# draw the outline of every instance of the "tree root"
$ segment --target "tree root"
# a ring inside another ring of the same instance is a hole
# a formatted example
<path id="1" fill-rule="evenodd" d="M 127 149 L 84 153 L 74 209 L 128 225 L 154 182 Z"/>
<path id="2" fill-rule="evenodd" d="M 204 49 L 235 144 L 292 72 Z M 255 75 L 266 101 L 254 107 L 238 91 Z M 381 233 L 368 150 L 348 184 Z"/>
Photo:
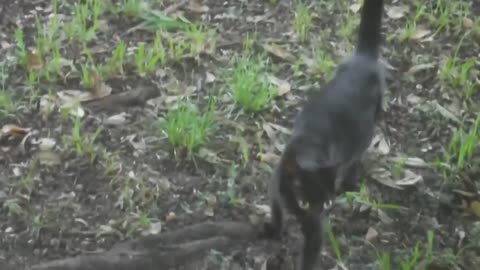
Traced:
<path id="1" fill-rule="evenodd" d="M 150 270 L 177 268 L 201 259 L 212 249 L 223 251 L 243 242 L 257 239 L 260 235 L 260 231 L 251 224 L 242 222 L 209 222 L 195 225 L 157 235 L 143 236 L 143 237 L 115 245 L 110 251 L 92 255 L 82 255 L 75 257 L 52 261 L 32 266 L 29 270 L 131 270 L 135 269 Z"/>

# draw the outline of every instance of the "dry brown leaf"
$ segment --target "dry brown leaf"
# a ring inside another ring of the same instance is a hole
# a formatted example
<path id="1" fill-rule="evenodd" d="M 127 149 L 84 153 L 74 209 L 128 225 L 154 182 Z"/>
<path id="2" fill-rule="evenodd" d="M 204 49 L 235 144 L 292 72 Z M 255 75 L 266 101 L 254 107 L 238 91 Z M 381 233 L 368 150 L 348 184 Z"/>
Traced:
<path id="1" fill-rule="evenodd" d="M 471 19 L 467 17 L 466 16 L 463 20 L 463 23 L 464 27 L 469 29 L 473 27 L 473 23 L 472 19 Z"/>
<path id="2" fill-rule="evenodd" d="M 403 17 L 408 10 L 408 6 L 392 6 L 388 8 L 386 13 L 389 18 L 394 19 L 398 19 Z"/>
<path id="3" fill-rule="evenodd" d="M 416 29 L 414 34 L 412 38 L 415 39 L 421 39 L 430 34 L 432 32 L 428 29 L 427 29 L 423 26 L 418 26 Z"/>
<path id="4" fill-rule="evenodd" d="M 36 154 L 36 158 L 40 163 L 40 164 L 48 166 L 54 166 L 59 165 L 61 164 L 61 160 L 59 155 L 55 152 L 50 150 L 45 150 L 47 151 L 40 151 Z"/>
<path id="5" fill-rule="evenodd" d="M 255 204 L 254 207 L 254 211 L 258 214 L 268 216 L 271 214 L 271 210 L 269 205 L 263 204 Z"/>
<path id="6" fill-rule="evenodd" d="M 406 157 L 408 158 L 402 157 L 394 157 L 390 159 L 393 162 L 397 163 L 401 163 L 405 165 L 410 167 L 421 168 L 428 168 L 429 166 L 429 164 L 427 163 L 422 159 L 418 157 Z"/>
<path id="7" fill-rule="evenodd" d="M 392 224 L 394 222 L 393 218 L 389 217 L 382 209 L 377 209 L 378 216 L 379 218 L 382 222 L 382 223 L 387 224 L 385 225 Z"/>
<path id="8" fill-rule="evenodd" d="M 478 217 L 480 217 L 480 202 L 478 201 L 472 201 L 470 204 L 470 208 L 473 213 Z"/>
<path id="9" fill-rule="evenodd" d="M 371 175 L 372 178 L 378 182 L 382 184 L 399 190 L 403 190 L 404 188 L 396 184 L 392 179 L 391 173 L 383 168 L 380 168 L 372 170 Z"/>
<path id="10" fill-rule="evenodd" d="M 24 136 L 30 132 L 30 129 L 20 127 L 15 125 L 9 124 L 3 126 L 0 133 L 0 137 L 12 135 L 19 137 L 23 137 Z"/>
<path id="11" fill-rule="evenodd" d="M 273 153 L 259 153 L 260 161 L 266 163 L 270 165 L 274 165 L 279 162 L 280 158 L 280 156 Z"/>
<path id="12" fill-rule="evenodd" d="M 272 75 L 269 75 L 269 78 L 270 82 L 278 87 L 278 95 L 281 96 L 282 96 L 290 92 L 291 88 L 291 87 L 290 83 L 284 80 L 282 80 Z"/>
<path id="13" fill-rule="evenodd" d="M 376 134 L 372 141 L 368 150 L 370 152 L 379 153 L 377 154 L 385 155 L 389 154 L 390 150 L 390 145 L 387 141 L 383 134 L 384 133 Z"/>
<path id="14" fill-rule="evenodd" d="M 7 49 L 13 46 L 13 45 L 8 42 L 4 40 L 3 40 L 1 41 L 0 42 L 0 48 L 3 49 Z"/>
<path id="15" fill-rule="evenodd" d="M 89 75 L 92 80 L 92 84 L 88 91 L 90 91 L 92 95 L 92 99 L 96 99 L 104 97 L 110 95 L 112 91 L 111 87 L 110 87 L 104 83 L 103 79 L 98 72 L 94 70 L 89 70 L 90 74 Z"/>
<path id="16" fill-rule="evenodd" d="M 175 220 L 176 218 L 176 214 L 173 212 L 169 212 L 166 217 L 166 222 L 170 222 Z"/>
<path id="17" fill-rule="evenodd" d="M 365 237 L 366 241 L 370 242 L 376 238 L 378 237 L 378 233 L 374 228 L 370 227 L 369 227 Z"/>
<path id="18" fill-rule="evenodd" d="M 69 104 L 77 102 L 92 100 L 92 95 L 88 92 L 77 90 L 72 89 L 70 90 L 65 90 L 57 92 L 57 95 L 61 104 Z"/>
<path id="19" fill-rule="evenodd" d="M 462 190 L 457 189 L 453 189 L 452 192 L 456 193 L 462 196 L 470 198 L 474 198 L 476 195 L 475 193 Z"/>
<path id="20" fill-rule="evenodd" d="M 273 44 L 263 44 L 263 46 L 262 47 L 268 52 L 282 59 L 288 61 L 286 62 L 295 63 L 296 61 L 296 57 L 292 54 L 283 48 L 277 45 L 272 43 Z"/>
<path id="21" fill-rule="evenodd" d="M 293 132 L 289 129 L 285 127 L 281 126 L 277 124 L 271 123 L 269 123 L 270 126 L 276 130 L 281 132 L 287 135 L 291 135 L 292 133 Z"/>
<path id="22" fill-rule="evenodd" d="M 412 171 L 407 169 L 408 170 L 405 170 L 405 177 L 397 181 L 395 181 L 395 184 L 399 186 L 409 186 L 417 184 L 417 183 L 422 181 L 423 179 L 422 175 L 417 174 Z"/>
<path id="23" fill-rule="evenodd" d="M 211 83 L 215 81 L 216 79 L 216 78 L 212 73 L 208 72 L 206 72 L 206 77 L 205 82 L 207 83 Z"/>
<path id="24" fill-rule="evenodd" d="M 420 71 L 421 71 L 434 68 L 435 66 L 435 64 L 433 63 L 428 63 L 424 64 L 421 64 L 412 66 L 407 72 L 408 75 L 413 75 Z"/>
<path id="25" fill-rule="evenodd" d="M 406 99 L 408 103 L 415 105 L 420 104 L 423 100 L 424 99 L 418 96 L 413 94 L 409 94 Z"/>
<path id="26" fill-rule="evenodd" d="M 354 13 L 356 13 L 360 10 L 361 6 L 361 4 L 359 3 L 355 3 L 350 6 L 350 10 Z"/>
<path id="27" fill-rule="evenodd" d="M 142 235 L 155 235 L 159 234 L 162 230 L 162 222 L 154 222 L 156 223 L 151 223 L 149 229 L 146 231 L 142 232 Z"/>
<path id="28" fill-rule="evenodd" d="M 40 56 L 40 55 L 35 52 L 31 51 L 28 51 L 27 54 L 27 69 L 30 70 L 38 70 L 43 68 L 43 61 Z"/>
<path id="29" fill-rule="evenodd" d="M 195 13 L 204 13 L 209 11 L 209 7 L 205 5 L 200 4 L 199 2 L 195 0 L 191 0 L 189 3 L 189 4 L 187 7 L 187 9 Z"/>
<path id="30" fill-rule="evenodd" d="M 263 129 L 269 138 L 272 140 L 275 138 L 275 132 L 272 127 L 271 124 L 267 123 L 263 123 L 262 126 Z"/>
<path id="31" fill-rule="evenodd" d="M 124 112 L 122 112 L 122 113 L 111 116 L 105 120 L 105 124 L 115 126 L 123 125 L 126 121 L 127 114 Z"/>
<path id="32" fill-rule="evenodd" d="M 99 83 L 101 84 L 97 85 L 91 90 L 92 94 L 92 99 L 97 99 L 110 95 L 112 91 L 112 88 L 106 84 L 104 83 Z"/>
<path id="33" fill-rule="evenodd" d="M 46 151 L 51 150 L 56 146 L 56 142 L 54 139 L 50 138 L 40 138 L 40 139 L 32 141 L 32 144 L 37 144 L 40 151 Z"/>

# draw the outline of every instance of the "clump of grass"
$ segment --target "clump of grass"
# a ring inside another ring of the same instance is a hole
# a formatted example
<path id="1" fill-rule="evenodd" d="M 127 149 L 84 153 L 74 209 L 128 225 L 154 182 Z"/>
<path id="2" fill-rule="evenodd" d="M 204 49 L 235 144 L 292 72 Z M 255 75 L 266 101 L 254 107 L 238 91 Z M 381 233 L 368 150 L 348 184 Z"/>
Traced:
<path id="1" fill-rule="evenodd" d="M 207 142 L 209 136 L 212 132 L 214 128 L 214 119 L 215 103 L 214 99 L 210 99 L 207 111 L 204 113 L 200 112 L 193 104 L 182 102 L 178 105 L 176 109 L 170 110 L 166 118 L 166 122 L 161 124 L 161 131 L 167 136 L 169 141 L 174 148 L 187 151 L 188 158 L 191 158 L 197 148 Z"/>
<path id="2" fill-rule="evenodd" d="M 460 1 L 437 0 L 431 2 L 431 6 L 428 18 L 431 24 L 432 24 L 437 28 L 435 32 L 439 32 L 445 30 L 449 31 L 452 28 L 457 31 L 460 31 L 463 24 L 464 18 L 471 14 L 470 13 L 471 3 Z M 423 2 L 418 5 L 424 5 Z"/>
<path id="3" fill-rule="evenodd" d="M 162 64 L 165 63 L 166 57 L 165 59 L 166 54 L 165 49 L 162 44 L 160 35 L 157 35 L 154 41 L 152 46 L 147 48 L 145 43 L 141 43 L 138 48 L 135 54 L 135 62 L 137 69 L 138 74 L 143 77 L 151 73 L 156 70 L 158 63 Z"/>
<path id="4" fill-rule="evenodd" d="M 129 17 L 138 17 L 141 13 L 141 12 L 145 10 L 146 5 L 145 1 L 141 0 L 122 0 L 119 6 L 116 11 L 124 14 Z"/>
<path id="5" fill-rule="evenodd" d="M 420 3 L 416 5 L 416 8 L 415 15 L 412 20 L 407 20 L 407 22 L 405 28 L 401 32 L 398 37 L 400 41 L 405 41 L 409 40 L 413 38 L 417 30 L 417 24 L 420 19 L 425 15 L 426 6 Z"/>
<path id="6" fill-rule="evenodd" d="M 449 57 L 441 68 L 439 74 L 441 80 L 445 82 L 450 86 L 455 89 L 460 88 L 464 89 L 465 98 L 470 99 L 474 93 L 476 85 L 475 84 L 475 78 L 478 72 L 474 69 L 475 65 L 475 60 L 469 60 L 461 64 L 458 58 L 454 57 Z"/>
<path id="7" fill-rule="evenodd" d="M 17 48 L 17 53 L 20 60 L 20 62 L 25 68 L 27 65 L 27 51 L 24 39 L 24 33 L 22 29 L 18 28 L 15 31 L 15 37 Z"/>
<path id="8" fill-rule="evenodd" d="M 74 8 L 74 16 L 73 21 L 67 24 L 64 29 L 67 36 L 70 38 L 78 40 L 80 42 L 85 43 L 90 41 L 96 38 L 97 32 L 100 27 L 100 22 L 99 17 L 103 14 L 104 10 L 104 5 L 103 1 L 97 0 L 86 0 L 81 3 L 75 3 Z"/>
<path id="9" fill-rule="evenodd" d="M 342 261 L 342 256 L 341 252 L 340 245 L 333 232 L 330 223 L 326 221 L 323 221 L 327 223 L 327 231 L 329 238 L 330 242 L 332 245 L 333 250 L 337 260 L 338 261 L 336 262 L 341 264 L 343 260 Z"/>
<path id="10" fill-rule="evenodd" d="M 452 136 L 449 145 L 448 149 L 445 155 L 446 162 L 450 163 L 454 160 L 454 170 L 462 170 L 471 161 L 474 154 L 476 150 L 480 145 L 479 126 L 480 128 L 480 114 L 468 132 L 462 128 L 458 129 Z"/>
<path id="11" fill-rule="evenodd" d="M 214 31 L 206 30 L 204 26 L 195 24 L 191 24 L 186 30 L 185 33 L 189 47 L 189 52 L 192 57 L 196 57 L 205 50 L 208 42 L 214 39 Z"/>
<path id="12" fill-rule="evenodd" d="M 460 88 L 463 89 L 464 95 L 468 101 L 478 88 L 478 83 L 477 78 L 479 71 L 475 68 L 476 62 L 472 59 L 465 61 L 461 61 L 458 57 L 459 50 L 462 46 L 465 39 L 468 35 L 468 32 L 463 35 L 458 44 L 453 56 L 447 58 L 445 62 L 442 66 L 439 71 L 439 76 L 442 81 L 446 83 L 446 85 L 452 88 L 456 89 Z"/>
<path id="13" fill-rule="evenodd" d="M 323 50 L 317 45 L 313 47 L 312 51 L 315 65 L 315 69 L 321 76 L 324 80 L 330 80 L 333 76 L 335 72 L 336 64 L 334 60 L 328 53 Z"/>
<path id="14" fill-rule="evenodd" d="M 86 157 L 92 164 L 97 159 L 98 155 L 96 141 L 102 130 L 101 128 L 97 128 L 97 129 L 93 135 L 85 134 L 82 130 L 83 125 L 80 116 L 74 115 L 73 117 L 72 110 L 78 109 L 78 103 L 75 106 L 63 108 L 61 112 L 62 114 L 62 118 L 66 119 L 71 115 L 72 124 L 71 135 L 64 135 L 62 139 L 65 145 L 72 148 L 77 157 Z"/>
<path id="15" fill-rule="evenodd" d="M 427 243 L 425 249 L 425 251 L 422 256 L 421 242 L 417 242 L 417 243 L 411 252 L 411 254 L 407 255 L 402 259 L 398 260 L 400 263 L 401 268 L 396 267 L 392 269 L 410 270 L 417 269 L 419 265 L 422 258 L 423 257 L 425 265 L 429 265 L 432 261 L 433 253 L 433 248 L 434 232 L 429 230 L 427 234 Z M 384 270 L 390 270 L 392 266 L 390 254 L 382 252 L 378 257 L 378 261 L 379 269 Z"/>
<path id="16" fill-rule="evenodd" d="M 8 76 L 8 71 L 6 66 L 7 64 L 3 62 L 0 62 L 0 117 L 7 115 L 12 114 L 16 111 L 16 105 L 10 92 L 7 88 L 6 83 Z"/>
<path id="17" fill-rule="evenodd" d="M 260 60 L 256 61 L 252 61 L 249 57 L 241 57 L 238 61 L 230 75 L 228 81 L 235 100 L 246 112 L 258 112 L 268 107 L 277 93 L 277 89 L 268 81 L 264 73 L 264 69 Z"/>
<path id="18" fill-rule="evenodd" d="M 163 30 L 164 31 L 186 30 L 191 23 L 184 18 L 176 18 L 170 17 L 166 15 L 160 11 L 147 9 L 140 15 L 145 23 L 143 29 L 153 31 Z"/>
<path id="19" fill-rule="evenodd" d="M 168 52 L 169 60 L 180 61 L 188 52 L 190 48 L 189 44 L 182 39 L 183 40 L 178 40 L 170 36 L 167 37 L 168 45 Z"/>
<path id="20" fill-rule="evenodd" d="M 16 110 L 15 105 L 12 98 L 11 94 L 6 90 L 1 90 L 0 93 L 0 117 L 3 116 L 5 116 L 14 113 Z"/>
<path id="21" fill-rule="evenodd" d="M 299 1 L 296 6 L 295 9 L 295 13 L 294 28 L 298 37 L 301 42 L 305 42 L 308 39 L 311 27 L 312 27 L 312 16 L 310 12 L 309 7 L 305 4 L 303 2 Z"/>
<path id="22" fill-rule="evenodd" d="M 375 209 L 389 209 L 396 210 L 400 209 L 400 206 L 398 205 L 382 203 L 370 198 L 368 193 L 367 186 L 363 182 L 358 192 L 347 192 L 345 193 L 345 197 L 348 201 L 352 202 L 356 202 L 372 208 Z"/>
<path id="23" fill-rule="evenodd" d="M 353 35 L 354 31 L 360 20 L 358 16 L 355 16 L 349 7 L 349 3 L 345 1 L 341 1 L 340 5 L 342 6 L 342 10 L 346 11 L 345 12 L 345 13 L 342 17 L 342 22 L 340 28 L 340 35 L 342 39 L 348 41 L 350 45 L 354 41 L 355 35 Z"/>
<path id="24" fill-rule="evenodd" d="M 120 41 L 115 49 L 112 54 L 111 58 L 109 58 L 103 66 L 102 70 L 103 70 L 104 75 L 109 76 L 113 74 L 118 73 L 122 75 L 124 74 L 124 70 L 123 67 L 125 59 L 126 51 L 126 45 L 124 41 Z"/>
<path id="25" fill-rule="evenodd" d="M 85 65 L 81 65 L 82 73 L 81 81 L 83 86 L 88 89 L 90 89 L 93 87 L 95 79 L 95 74 L 94 70 Z"/>

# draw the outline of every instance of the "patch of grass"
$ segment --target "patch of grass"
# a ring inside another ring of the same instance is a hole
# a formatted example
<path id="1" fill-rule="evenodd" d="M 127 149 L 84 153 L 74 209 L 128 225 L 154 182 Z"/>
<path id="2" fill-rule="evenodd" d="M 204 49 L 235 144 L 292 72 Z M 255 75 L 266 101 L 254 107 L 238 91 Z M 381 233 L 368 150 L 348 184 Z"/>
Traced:
<path id="1" fill-rule="evenodd" d="M 197 57 L 201 53 L 205 51 L 208 42 L 216 40 L 214 34 L 216 33 L 212 30 L 206 30 L 204 26 L 196 24 L 192 24 L 186 29 L 185 33 L 187 40 L 186 42 L 189 44 L 189 52 L 192 57 Z"/>
<path id="2" fill-rule="evenodd" d="M 0 119 L 4 116 L 14 114 L 17 110 L 17 106 L 15 101 L 10 91 L 7 87 L 6 83 L 8 76 L 7 64 L 3 62 L 1 63 L 0 64 Z"/>
<path id="3" fill-rule="evenodd" d="M 466 131 L 462 128 L 459 129 L 453 134 L 449 144 L 448 149 L 445 155 L 445 162 L 454 165 L 454 171 L 461 170 L 467 165 L 469 164 L 473 157 L 476 150 L 480 145 L 479 126 L 480 128 L 480 115 L 478 115 L 476 121 L 471 127 L 469 131 Z"/>
<path id="4" fill-rule="evenodd" d="M 94 84 L 95 77 L 94 73 L 95 73 L 94 69 L 91 68 L 86 65 L 82 64 L 81 66 L 82 72 L 81 82 L 84 87 L 88 89 L 91 89 Z"/>
<path id="5" fill-rule="evenodd" d="M 340 246 L 340 245 L 335 236 L 333 233 L 332 228 L 329 222 L 327 222 L 327 231 L 330 241 L 332 245 L 333 250 L 337 260 L 337 263 L 341 263 L 343 262 L 342 257 Z"/>
<path id="6" fill-rule="evenodd" d="M 144 77 L 149 74 L 155 71 L 159 63 L 160 64 L 164 64 L 166 60 L 166 54 L 165 49 L 162 44 L 160 35 L 157 34 L 152 46 L 147 48 L 145 43 L 141 43 L 137 49 L 135 56 L 135 63 L 137 70 L 138 74 L 142 77 Z"/>
<path id="7" fill-rule="evenodd" d="M 253 52 L 254 46 L 258 41 L 258 36 L 256 32 L 250 33 L 252 32 L 248 32 L 245 37 L 244 41 L 243 42 L 243 54 L 247 56 L 249 56 L 253 55 Z"/>
<path id="8" fill-rule="evenodd" d="M 315 66 L 315 68 L 318 73 L 325 81 L 327 81 L 334 77 L 335 69 L 337 64 L 331 56 L 320 47 L 320 45 L 315 45 L 312 50 Z"/>
<path id="9" fill-rule="evenodd" d="M 104 10 L 104 5 L 103 1 L 99 0 L 86 0 L 81 3 L 75 3 L 73 13 L 74 17 L 72 22 L 66 24 L 64 30 L 68 38 L 74 39 L 82 43 L 89 42 L 97 37 L 97 33 L 100 27 L 100 22 L 99 17 L 103 14 Z"/>
<path id="10" fill-rule="evenodd" d="M 216 104 L 214 99 L 210 99 L 208 108 L 206 112 L 202 113 L 192 104 L 181 102 L 176 108 L 169 111 L 166 119 L 166 123 L 161 124 L 161 130 L 167 137 L 172 146 L 177 149 L 186 149 L 187 151 L 188 158 L 191 158 L 198 147 L 206 143 L 215 126 L 214 117 L 215 108 Z"/>
<path id="11" fill-rule="evenodd" d="M 391 268 L 391 262 L 390 255 L 386 253 L 382 253 L 378 258 L 378 262 L 380 270 L 390 270 Z"/>
<path id="12" fill-rule="evenodd" d="M 98 155 L 96 140 L 102 130 L 101 128 L 97 128 L 97 129 L 93 135 L 84 134 L 82 131 L 83 126 L 81 121 L 81 117 L 77 116 L 71 116 L 73 123 L 71 133 L 70 135 L 64 135 L 62 138 L 65 145 L 73 148 L 75 153 L 77 157 L 87 157 L 91 164 L 97 159 Z M 61 113 L 66 117 L 71 114 L 70 110 L 75 110 L 79 107 L 75 106 L 69 108 L 64 108 Z"/>
<path id="13" fill-rule="evenodd" d="M 135 213 L 133 219 L 133 220 L 129 225 L 126 235 L 129 238 L 135 235 L 135 233 L 139 232 L 144 231 L 150 227 L 151 226 L 151 222 L 149 217 L 147 213 L 141 212 L 139 213 Z"/>
<path id="14" fill-rule="evenodd" d="M 7 213 L 8 216 L 11 217 L 13 216 L 18 217 L 24 217 L 27 215 L 27 211 L 21 206 L 21 203 L 19 199 L 17 198 L 11 198 L 13 199 L 8 199 L 4 201 L 3 206 L 4 209 L 6 209 Z"/>
<path id="15" fill-rule="evenodd" d="M 143 29 L 152 31 L 156 31 L 160 30 L 169 31 L 185 30 L 191 23 L 186 19 L 182 17 L 178 18 L 173 18 L 165 15 L 163 12 L 155 10 L 145 10 L 141 15 L 141 17 L 145 23 Z"/>
<path id="16" fill-rule="evenodd" d="M 354 32 L 357 27 L 359 23 L 359 17 L 354 14 L 353 13 L 349 7 L 350 2 L 344 1 L 340 1 L 340 5 L 342 6 L 342 10 L 344 15 L 341 16 L 342 21 L 340 25 L 340 35 L 342 39 L 342 40 L 347 41 L 350 43 L 348 44 L 353 44 L 354 40 L 355 37 Z"/>
<path id="17" fill-rule="evenodd" d="M 432 7 L 429 7 L 428 16 L 430 23 L 436 27 L 436 33 L 444 30 L 450 31 L 452 28 L 458 32 L 462 29 L 464 18 L 468 17 L 470 14 L 471 3 L 460 1 L 437 0 L 430 3 Z M 425 3 L 420 3 L 423 5 Z"/>
<path id="18" fill-rule="evenodd" d="M 468 60 L 462 63 L 458 58 L 454 57 L 449 57 L 442 66 L 439 72 L 440 78 L 445 83 L 449 86 L 457 91 L 458 88 L 463 89 L 464 94 L 467 99 L 470 99 L 474 93 L 477 86 L 475 81 L 478 71 L 474 69 L 475 65 L 475 60 Z"/>
<path id="19" fill-rule="evenodd" d="M 345 195 L 346 199 L 351 202 L 356 202 L 367 206 L 376 209 L 388 209 L 397 210 L 401 208 L 399 205 L 389 204 L 382 203 L 377 201 L 370 198 L 369 197 L 367 188 L 364 182 L 362 184 L 359 191 L 357 192 L 346 192 Z"/>
<path id="20" fill-rule="evenodd" d="M 103 65 L 101 69 L 103 74 L 108 77 L 114 74 L 119 74 L 123 75 L 124 73 L 124 66 L 126 51 L 126 45 L 124 41 L 120 41 L 117 45 L 117 46 L 113 52 L 111 58 L 108 59 Z"/>
<path id="21" fill-rule="evenodd" d="M 5 116 L 13 113 L 16 111 L 16 107 L 14 103 L 14 101 L 10 93 L 6 90 L 1 90 L 0 93 L 0 117 L 3 116 Z"/>
<path id="22" fill-rule="evenodd" d="M 412 20 L 407 20 L 405 27 L 400 33 L 398 36 L 398 39 L 403 42 L 403 41 L 407 41 L 412 39 L 414 36 L 417 30 L 417 24 L 420 19 L 425 15 L 426 11 L 426 6 L 423 4 L 419 3 L 414 6 L 416 6 L 415 15 Z"/>
<path id="23" fill-rule="evenodd" d="M 15 36 L 17 51 L 18 57 L 22 66 L 26 68 L 28 63 L 27 58 L 28 53 L 27 50 L 25 43 L 24 37 L 24 33 L 22 29 L 18 28 L 15 31 Z"/>
<path id="24" fill-rule="evenodd" d="M 228 177 L 226 182 L 227 186 L 225 191 L 221 193 L 225 199 L 226 202 L 233 205 L 237 205 L 240 204 L 245 201 L 242 197 L 241 191 L 240 193 L 239 190 L 239 186 L 236 180 L 240 172 L 239 171 L 239 165 L 237 164 L 233 164 L 229 167 L 228 172 Z"/>
<path id="25" fill-rule="evenodd" d="M 146 6 L 146 2 L 142 0 L 124 0 L 120 1 L 118 8 L 117 6 L 116 12 L 120 12 L 124 14 L 129 17 L 137 17 L 144 11 Z"/>
<path id="26" fill-rule="evenodd" d="M 310 30 L 313 24 L 312 23 L 312 16 L 310 12 L 309 8 L 306 4 L 301 1 L 298 1 L 295 8 L 295 17 L 293 25 L 295 30 L 298 37 L 301 42 L 306 42 L 308 39 L 310 34 Z"/>
<path id="27" fill-rule="evenodd" d="M 49 52 L 56 49 L 58 50 L 60 40 L 59 39 L 58 34 L 60 27 L 60 20 L 58 16 L 58 0 L 53 0 L 53 16 L 49 24 L 50 25 L 42 25 L 40 22 L 38 17 L 36 17 L 36 48 L 40 58 L 44 59 Z"/>
<path id="28" fill-rule="evenodd" d="M 422 255 L 421 243 L 419 240 L 409 255 L 407 255 L 399 262 L 401 269 L 396 267 L 392 269 L 411 270 L 418 269 L 420 261 L 423 257 L 423 263 L 424 267 L 429 265 L 432 261 L 433 257 L 433 245 L 434 235 L 433 231 L 429 230 L 427 234 L 427 242 L 423 256 Z M 392 266 L 391 257 L 388 253 L 382 252 L 378 257 L 377 261 L 380 270 L 390 270 Z"/>
<path id="29" fill-rule="evenodd" d="M 235 101 L 247 112 L 258 112 L 266 109 L 277 94 L 277 90 L 267 79 L 264 69 L 264 67 L 260 59 L 253 61 L 248 57 L 242 57 L 238 59 L 236 64 L 228 79 L 228 83 L 233 94 Z"/>
<path id="30" fill-rule="evenodd" d="M 407 160 L 402 159 L 394 163 L 391 167 L 391 171 L 393 176 L 397 178 L 403 175 L 405 169 L 406 161 Z"/>
<path id="31" fill-rule="evenodd" d="M 176 39 L 170 36 L 167 37 L 168 45 L 168 52 L 169 60 L 174 60 L 172 61 L 180 62 L 185 55 L 189 52 L 190 48 L 189 44 L 183 39 Z"/>

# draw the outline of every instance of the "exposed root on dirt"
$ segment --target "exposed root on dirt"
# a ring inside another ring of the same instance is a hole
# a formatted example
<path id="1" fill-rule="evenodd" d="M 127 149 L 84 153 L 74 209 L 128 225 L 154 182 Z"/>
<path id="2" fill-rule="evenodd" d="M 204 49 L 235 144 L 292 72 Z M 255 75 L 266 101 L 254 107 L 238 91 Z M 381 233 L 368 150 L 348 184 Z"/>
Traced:
<path id="1" fill-rule="evenodd" d="M 145 104 L 148 100 L 159 96 L 160 92 L 157 88 L 151 87 L 140 87 L 132 91 L 122 92 L 117 94 L 113 94 L 100 99 L 97 99 L 84 102 L 81 104 L 93 111 L 100 111 L 104 110 L 111 111 L 121 110 L 125 107 L 130 106 L 141 106 Z"/>
<path id="2" fill-rule="evenodd" d="M 208 222 L 190 226 L 173 231 L 158 235 L 146 236 L 119 244 L 115 246 L 110 250 L 106 252 L 92 255 L 85 255 L 59 260 L 52 261 L 33 266 L 29 269 L 34 270 L 96 270 L 100 269 L 105 270 L 116 269 L 114 270 L 141 269 L 145 270 L 164 269 L 169 269 L 172 267 L 180 267 L 187 263 L 190 264 L 195 261 L 202 259 L 211 249 L 223 250 L 259 237 L 259 229 L 249 223 L 239 222 Z"/>

